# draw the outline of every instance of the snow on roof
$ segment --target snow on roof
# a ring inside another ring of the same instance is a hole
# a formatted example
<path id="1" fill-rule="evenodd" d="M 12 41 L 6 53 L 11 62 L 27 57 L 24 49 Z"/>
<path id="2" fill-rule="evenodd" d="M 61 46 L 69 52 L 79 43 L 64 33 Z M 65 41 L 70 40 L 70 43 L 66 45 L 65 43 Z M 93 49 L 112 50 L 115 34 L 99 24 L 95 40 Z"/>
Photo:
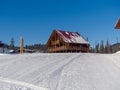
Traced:
<path id="1" fill-rule="evenodd" d="M 76 43 L 89 44 L 89 42 L 82 37 L 78 32 L 70 32 L 58 30 L 56 30 L 57 32 L 62 38 L 65 42 L 70 43 Z"/>

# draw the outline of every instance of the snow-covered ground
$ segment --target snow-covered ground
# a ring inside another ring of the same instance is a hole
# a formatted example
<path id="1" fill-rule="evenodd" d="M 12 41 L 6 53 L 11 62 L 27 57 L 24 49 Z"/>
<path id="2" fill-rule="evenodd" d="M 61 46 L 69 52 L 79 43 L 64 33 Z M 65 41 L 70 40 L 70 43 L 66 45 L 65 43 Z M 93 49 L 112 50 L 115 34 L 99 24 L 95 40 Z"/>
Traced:
<path id="1" fill-rule="evenodd" d="M 44 53 L 38 53 L 40 54 L 36 54 L 10 55 L 3 55 L 5 54 L 0 55 L 0 90 L 120 90 L 120 53 L 110 54 L 99 54 L 79 53 L 58 53 L 54 54 Z"/>

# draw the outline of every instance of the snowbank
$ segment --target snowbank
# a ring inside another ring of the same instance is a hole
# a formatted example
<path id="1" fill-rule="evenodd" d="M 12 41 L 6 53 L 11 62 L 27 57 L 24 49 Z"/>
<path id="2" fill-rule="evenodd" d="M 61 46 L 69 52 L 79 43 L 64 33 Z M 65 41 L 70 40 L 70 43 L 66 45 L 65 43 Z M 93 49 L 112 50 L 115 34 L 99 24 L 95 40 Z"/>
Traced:
<path id="1" fill-rule="evenodd" d="M 120 51 L 115 52 L 118 53 L 120 53 Z"/>
<path id="2" fill-rule="evenodd" d="M 33 54 L 13 55 L 3 55 L 0 59 L 0 90 L 27 90 L 120 90 L 120 86 L 119 88 L 120 82 L 120 55 L 118 54 L 107 54 L 109 55 L 103 54 L 93 54 L 77 53 L 71 54 L 73 53 L 67 53 L 59 54 L 61 53 L 53 54 L 44 54 L 40 53 L 42 54 Z"/>

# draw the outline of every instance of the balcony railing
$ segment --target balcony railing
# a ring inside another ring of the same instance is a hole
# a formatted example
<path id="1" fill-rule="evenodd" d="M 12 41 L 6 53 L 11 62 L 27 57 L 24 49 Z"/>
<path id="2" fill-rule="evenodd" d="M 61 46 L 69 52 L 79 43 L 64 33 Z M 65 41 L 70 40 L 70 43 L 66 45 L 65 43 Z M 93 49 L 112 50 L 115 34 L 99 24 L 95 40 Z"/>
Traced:
<path id="1" fill-rule="evenodd" d="M 63 51 L 67 50 L 80 51 L 86 52 L 88 49 L 85 47 L 80 48 L 82 47 L 74 47 L 68 46 L 70 47 L 63 46 L 59 46 L 61 47 L 54 47 L 48 48 L 48 52 L 52 52 Z"/>
<path id="2" fill-rule="evenodd" d="M 59 44 L 59 40 L 55 40 L 57 41 L 52 41 L 52 45 L 54 45 Z"/>
<path id="3" fill-rule="evenodd" d="M 48 52 L 52 52 L 57 51 L 66 50 L 66 46 L 62 46 L 58 47 L 50 48 L 49 47 Z"/>

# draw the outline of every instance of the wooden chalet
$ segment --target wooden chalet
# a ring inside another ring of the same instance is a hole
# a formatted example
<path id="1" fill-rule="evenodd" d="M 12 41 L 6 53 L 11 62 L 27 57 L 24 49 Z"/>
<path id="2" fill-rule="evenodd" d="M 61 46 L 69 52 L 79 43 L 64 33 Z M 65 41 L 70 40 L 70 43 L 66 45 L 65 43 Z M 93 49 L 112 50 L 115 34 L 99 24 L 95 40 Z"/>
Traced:
<path id="1" fill-rule="evenodd" d="M 58 30 L 54 30 L 51 35 L 46 45 L 47 47 L 47 52 L 50 53 L 57 53 L 61 52 L 59 53 L 66 52 L 89 52 L 89 46 L 90 46 L 89 42 L 82 37 L 78 32 L 69 32 Z"/>
<path id="2" fill-rule="evenodd" d="M 120 18 L 119 18 L 115 27 L 115 29 L 120 29 Z"/>

